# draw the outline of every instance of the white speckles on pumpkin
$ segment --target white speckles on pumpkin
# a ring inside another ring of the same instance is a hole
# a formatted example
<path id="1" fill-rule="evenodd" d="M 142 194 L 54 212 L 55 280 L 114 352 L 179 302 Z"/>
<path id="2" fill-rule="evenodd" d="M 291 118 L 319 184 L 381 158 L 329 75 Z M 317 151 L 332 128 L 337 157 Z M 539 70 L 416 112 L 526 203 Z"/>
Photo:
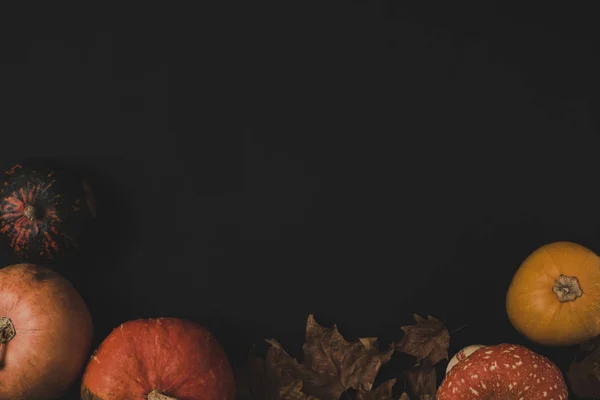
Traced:
<path id="1" fill-rule="evenodd" d="M 544 357 L 538 356 L 530 350 L 521 346 L 497 345 L 486 349 L 485 351 L 473 353 L 469 358 L 469 367 L 467 372 L 464 367 L 453 370 L 454 374 L 448 374 L 438 391 L 437 400 L 476 400 L 488 398 L 493 395 L 496 400 L 509 400 L 518 399 L 537 400 L 554 398 L 563 400 L 567 399 L 567 392 L 563 377 L 557 367 Z M 534 363 L 537 366 L 534 374 Z M 547 396 L 542 396 L 545 391 Z"/>

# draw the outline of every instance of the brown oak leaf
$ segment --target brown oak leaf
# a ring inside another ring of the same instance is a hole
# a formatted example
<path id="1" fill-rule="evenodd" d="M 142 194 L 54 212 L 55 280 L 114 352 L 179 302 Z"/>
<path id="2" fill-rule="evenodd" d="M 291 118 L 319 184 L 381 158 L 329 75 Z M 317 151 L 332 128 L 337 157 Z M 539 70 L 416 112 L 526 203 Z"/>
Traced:
<path id="1" fill-rule="evenodd" d="M 396 379 L 390 379 L 383 383 L 378 386 L 375 390 L 367 391 L 360 389 L 357 391 L 356 400 L 393 400 L 392 396 L 392 392 L 394 384 L 396 383 Z"/>
<path id="2" fill-rule="evenodd" d="M 400 328 L 406 333 L 403 337 L 396 345 L 396 350 L 417 357 L 417 365 L 423 364 L 429 366 L 433 366 L 443 359 L 448 359 L 449 333 L 447 329 L 442 322 L 431 316 L 425 319 L 415 313 L 414 317 L 416 321 L 416 325 L 404 326 Z"/>
<path id="3" fill-rule="evenodd" d="M 418 366 L 404 371 L 405 380 L 406 380 L 407 391 L 411 399 L 418 400 L 427 400 L 434 399 L 437 391 L 436 372 L 435 367 L 425 366 Z"/>
<path id="4" fill-rule="evenodd" d="M 307 319 L 306 332 L 302 364 L 290 356 L 276 340 L 266 340 L 271 346 L 267 353 L 267 365 L 276 370 L 280 370 L 282 374 L 302 381 L 302 392 L 309 396 L 323 400 L 338 400 L 342 394 L 349 389 L 370 391 L 381 366 L 389 361 L 394 351 L 393 346 L 383 352 L 379 351 L 377 340 L 373 338 L 365 338 L 352 342 L 346 341 L 335 326 L 330 329 L 319 325 L 312 314 Z"/>

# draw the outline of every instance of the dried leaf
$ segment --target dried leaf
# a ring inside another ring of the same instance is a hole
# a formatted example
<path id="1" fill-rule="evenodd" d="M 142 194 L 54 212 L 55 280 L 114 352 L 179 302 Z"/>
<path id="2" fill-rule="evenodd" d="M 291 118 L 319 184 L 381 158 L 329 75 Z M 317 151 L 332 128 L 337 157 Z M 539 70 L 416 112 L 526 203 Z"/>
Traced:
<path id="1" fill-rule="evenodd" d="M 236 381 L 237 388 L 236 393 L 236 400 L 320 400 L 314 397 L 306 395 L 302 391 L 303 382 L 292 377 L 277 367 L 278 359 L 273 359 L 274 353 L 268 355 L 267 360 L 260 357 L 257 352 L 255 346 L 251 350 L 245 367 L 237 372 Z"/>
<path id="2" fill-rule="evenodd" d="M 396 382 L 396 379 L 391 379 L 378 386 L 375 390 L 367 391 L 360 389 L 357 392 L 356 400 L 392 400 L 392 391 L 393 387 Z"/>
<path id="3" fill-rule="evenodd" d="M 437 390 L 436 371 L 434 367 L 426 366 L 419 366 L 406 370 L 404 373 L 407 387 L 407 391 L 411 399 L 424 400 L 434 399 Z"/>
<path id="4" fill-rule="evenodd" d="M 572 362 L 567 372 L 567 376 L 572 390 L 577 396 L 593 398 L 600 397 L 600 347 L 596 347 L 595 350 L 581 360 Z"/>
<path id="5" fill-rule="evenodd" d="M 279 393 L 281 400 L 320 400 L 312 396 L 307 395 L 302 391 L 303 387 L 302 381 L 296 378 L 286 385 L 282 386 Z"/>
<path id="6" fill-rule="evenodd" d="M 403 392 L 402 395 L 401 395 L 399 400 L 410 400 L 410 399 L 407 393 L 405 392 Z"/>
<path id="7" fill-rule="evenodd" d="M 267 352 L 266 363 L 267 370 L 270 378 L 272 394 L 270 399 L 283 400 L 291 400 L 296 398 L 309 400 L 320 400 L 316 397 L 307 395 L 304 391 L 304 382 L 318 379 L 318 376 L 307 370 L 295 360 L 288 355 L 280 344 L 275 340 L 266 340 L 271 346 Z M 306 397 L 297 397 L 302 395 Z"/>
<path id="8" fill-rule="evenodd" d="M 309 315 L 307 323 L 305 343 L 303 347 L 303 360 L 301 364 L 286 353 L 280 344 L 275 340 L 266 341 L 272 346 L 268 350 L 267 361 L 270 368 L 281 371 L 293 378 L 303 381 L 302 393 L 324 400 L 338 400 L 343 393 L 350 389 L 369 391 L 382 365 L 389 361 L 394 350 L 392 346 L 385 352 L 379 352 L 376 339 L 367 338 L 352 342 L 346 341 L 335 326 L 331 329 L 323 327 L 316 322 L 313 315 Z"/>
<path id="9" fill-rule="evenodd" d="M 396 344 L 396 350 L 417 357 L 417 365 L 423 364 L 429 366 L 433 366 L 443 359 L 448 359 L 449 334 L 447 329 L 442 322 L 431 316 L 425 319 L 416 314 L 414 316 L 417 323 L 414 325 L 400 327 L 406 333 L 401 340 Z"/>

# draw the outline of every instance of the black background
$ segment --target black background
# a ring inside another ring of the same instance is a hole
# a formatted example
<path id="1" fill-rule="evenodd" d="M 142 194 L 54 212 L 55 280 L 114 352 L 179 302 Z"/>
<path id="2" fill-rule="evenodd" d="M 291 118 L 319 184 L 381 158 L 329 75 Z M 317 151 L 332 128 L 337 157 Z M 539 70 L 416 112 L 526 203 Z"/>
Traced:
<path id="1" fill-rule="evenodd" d="M 126 10 L 64 10 L 62 19 L 47 18 L 46 10 L 38 9 L 26 24 L 5 25 L 0 54 L 1 168 L 28 157 L 52 157 L 68 162 L 90 177 L 98 198 L 99 252 L 60 268 L 84 296 L 94 317 L 97 343 L 125 319 L 175 315 L 198 321 L 215 333 L 236 366 L 243 362 L 250 345 L 274 336 L 293 354 L 299 356 L 308 313 L 327 326 L 336 323 L 347 339 L 377 335 L 385 344 L 402 336 L 400 326 L 413 323 L 413 313 L 440 317 L 452 332 L 450 354 L 472 343 L 522 342 L 567 367 L 574 349 L 546 349 L 527 342 L 512 329 L 505 316 L 504 295 L 514 271 L 529 253 L 551 240 L 572 240 L 600 252 L 600 199 L 598 195 L 597 44 L 591 2 L 559 7 L 504 8 L 491 2 L 400 6 L 392 1 L 347 1 L 343 2 L 202 5 L 194 10 L 174 6 Z M 396 375 L 407 361 L 399 356 L 382 370 L 382 378 Z M 4 249 L 3 264 L 16 262 Z"/>

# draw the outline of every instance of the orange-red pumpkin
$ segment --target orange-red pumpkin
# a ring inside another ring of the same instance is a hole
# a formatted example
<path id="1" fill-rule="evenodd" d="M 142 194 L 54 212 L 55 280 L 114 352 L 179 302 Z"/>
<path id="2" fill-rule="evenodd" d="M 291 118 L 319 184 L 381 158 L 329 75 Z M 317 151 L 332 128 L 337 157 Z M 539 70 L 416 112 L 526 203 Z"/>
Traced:
<path id="1" fill-rule="evenodd" d="M 531 340 L 540 344 L 551 346 L 566 346 L 582 343 L 600 334 L 600 257 L 590 250 L 581 245 L 569 242 L 554 242 L 541 247 L 528 256 L 518 269 L 512 280 L 507 293 L 506 306 L 508 317 L 515 329 Z"/>
<path id="2" fill-rule="evenodd" d="M 84 301 L 70 283 L 56 272 L 46 268 L 29 264 L 19 264 L 0 269 L 0 399 L 55 399 L 62 395 L 79 378 L 89 354 L 93 332 L 92 319 Z"/>
<path id="3" fill-rule="evenodd" d="M 235 395 L 234 374 L 224 351 L 213 335 L 203 327 L 193 322 L 177 318 L 158 318 L 156 319 L 140 319 L 126 322 L 113 330 L 94 353 L 89 361 L 83 377 L 81 393 L 82 400 L 117 400 L 124 399 L 173 400 L 233 400 Z"/>

